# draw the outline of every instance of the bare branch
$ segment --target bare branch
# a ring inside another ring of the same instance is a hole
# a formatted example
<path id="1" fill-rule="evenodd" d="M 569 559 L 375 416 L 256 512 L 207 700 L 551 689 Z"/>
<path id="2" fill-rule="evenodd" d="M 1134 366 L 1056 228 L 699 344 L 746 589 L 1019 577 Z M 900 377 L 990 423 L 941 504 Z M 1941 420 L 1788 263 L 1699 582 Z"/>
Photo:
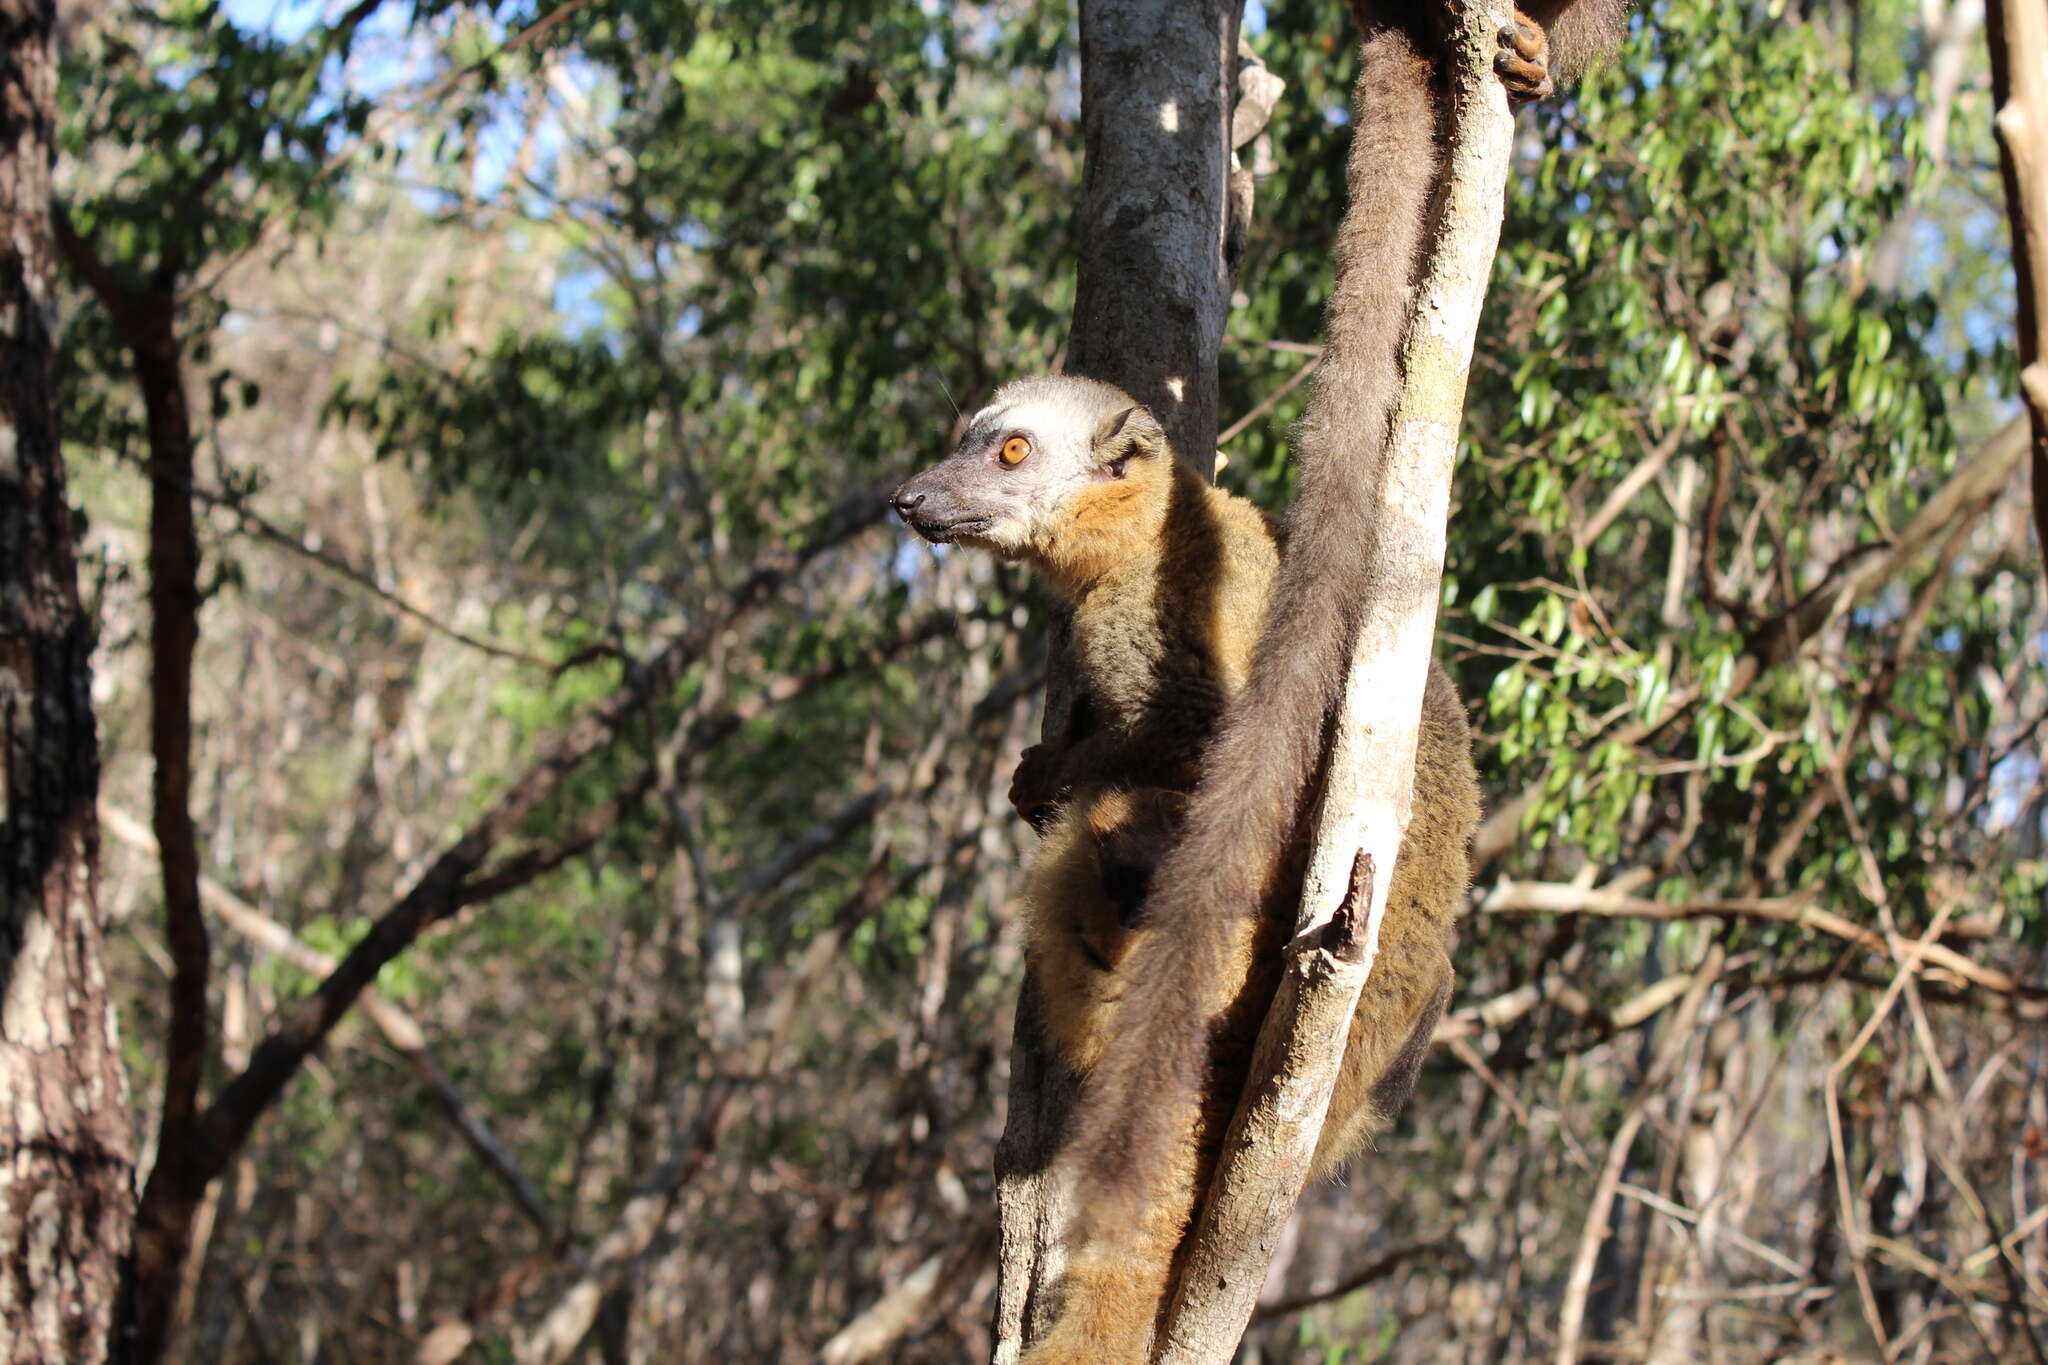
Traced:
<path id="1" fill-rule="evenodd" d="M 904 1337 L 922 1325 L 987 1264 L 995 1245 L 995 1227 L 991 1224 L 972 1237 L 929 1256 L 897 1280 L 884 1294 L 825 1343 L 817 1355 L 818 1365 L 862 1365 L 885 1358 Z"/>
<path id="2" fill-rule="evenodd" d="M 1707 918 L 1743 918 L 1773 921 L 1816 930 L 1881 956 L 1895 956 L 1895 948 L 1884 936 L 1831 911 L 1813 906 L 1810 896 L 1665 902 L 1640 896 L 1568 884 L 1516 882 L 1500 881 L 1475 907 L 1478 913 L 1580 913 L 1606 917 L 1676 920 Z M 2012 997 L 2024 1004 L 2023 1015 L 2036 1018 L 2048 1013 L 2048 990 L 2028 984 L 2007 972 L 1981 965 L 1938 942 L 1918 942 L 1897 948 L 1909 960 L 1922 961 L 1984 990 Z"/>
<path id="3" fill-rule="evenodd" d="M 488 655 L 553 671 L 560 666 L 556 662 L 467 633 L 380 585 L 374 576 L 333 551 L 311 545 L 298 536 L 266 519 L 247 506 L 244 500 L 211 490 L 199 489 L 196 495 L 209 505 L 225 509 L 245 531 L 314 563 L 377 598 L 398 613 L 447 638 Z"/>
<path id="4" fill-rule="evenodd" d="M 1679 422 L 1610 492 L 1591 518 L 1575 532 L 1574 539 L 1580 547 L 1594 542 L 1646 486 L 1662 471 L 1679 447 L 1687 430 L 1687 423 Z"/>
<path id="5" fill-rule="evenodd" d="M 370 986 L 360 995 L 360 1008 L 393 1047 L 410 1061 L 452 1124 L 484 1165 L 496 1175 L 546 1243 L 554 1242 L 559 1229 L 543 1195 L 483 1118 L 468 1103 L 428 1045 L 424 1028 L 404 1009 Z M 308 973 L 322 975 L 333 971 L 337 959 L 302 942 L 287 927 L 211 878 L 201 877 L 198 890 L 206 908 L 243 938 Z M 103 827 L 122 842 L 153 858 L 158 856 L 158 842 L 140 822 L 103 800 L 98 807 Z"/>
<path id="6" fill-rule="evenodd" d="M 715 637 L 754 610 L 827 548 L 843 542 L 878 519 L 883 505 L 879 492 L 867 491 L 841 505 L 802 549 L 765 559 L 720 608 L 661 646 L 630 671 L 626 682 L 543 752 L 372 926 L 314 992 L 289 1010 L 255 1051 L 248 1066 L 224 1087 L 205 1116 L 203 1146 L 206 1178 L 216 1177 L 272 1102 L 376 974 L 430 926 L 460 908 L 464 887 L 495 846 L 559 789 L 565 779 L 618 735 L 622 726 L 675 681 Z"/>
<path id="7" fill-rule="evenodd" d="M 1262 1323 L 1298 1313 L 1343 1298 L 1387 1277 L 1409 1262 L 1428 1256 L 1440 1255 L 1453 1256 L 1459 1254 L 1455 1244 L 1445 1235 L 1428 1240 L 1398 1247 L 1356 1271 L 1343 1277 L 1327 1289 L 1259 1305 L 1253 1316 L 1253 1323 Z"/>
<path id="8" fill-rule="evenodd" d="M 561 1365 L 586 1335 L 605 1293 L 620 1280 L 652 1242 L 680 1194 L 711 1157 L 721 1137 L 738 1114 L 742 1097 L 739 1083 L 728 1078 L 713 1081 L 694 1124 L 669 1157 L 644 1182 L 582 1264 L 579 1275 L 514 1355 L 519 1365 Z"/>

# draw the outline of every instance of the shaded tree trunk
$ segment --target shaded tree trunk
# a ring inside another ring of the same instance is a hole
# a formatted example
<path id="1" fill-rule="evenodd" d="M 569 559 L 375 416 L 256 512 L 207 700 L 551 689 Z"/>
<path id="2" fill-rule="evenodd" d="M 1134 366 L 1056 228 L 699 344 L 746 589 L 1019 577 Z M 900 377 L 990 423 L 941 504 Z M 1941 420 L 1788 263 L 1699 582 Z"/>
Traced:
<path id="1" fill-rule="evenodd" d="M 151 643 L 152 806 L 163 893 L 165 942 L 172 966 L 164 1057 L 165 1083 L 155 1162 L 143 1186 L 136 1221 L 133 1277 L 134 1360 L 160 1360 L 174 1333 L 173 1312 L 192 1247 L 194 1224 L 211 1180 L 218 1174 L 199 1139 L 200 1084 L 209 1042 L 208 1010 L 209 940 L 200 900 L 197 836 L 191 813 L 191 685 L 200 598 L 192 487 L 196 445 L 185 388 L 184 356 L 177 332 L 178 284 L 185 271 L 174 251 L 141 283 L 121 279 L 75 231 L 61 210 L 54 222 L 56 247 L 104 306 L 127 350 L 145 410 L 151 495 L 148 560 Z"/>
<path id="2" fill-rule="evenodd" d="M 1233 128 L 1242 0 L 1083 0 L 1080 10 L 1085 154 L 1076 299 L 1065 369 L 1122 386 L 1157 414 L 1176 450 L 1205 473 L 1213 467 L 1217 426 L 1217 361 L 1250 199 L 1250 176 L 1232 173 Z M 1049 1321 L 1049 1290 L 1063 1266 L 1058 1252 L 1059 1195 L 1045 1176 L 1078 1094 L 1078 1084 L 1044 1041 L 1037 991 L 1028 982 L 1017 1013 L 1005 1130 L 995 1158 L 1001 1221 L 994 1360 L 1012 1362 Z M 1046 706 L 1045 739 L 1067 739 L 1074 683 L 1057 640 Z"/>
<path id="3" fill-rule="evenodd" d="M 160 850 L 166 944 L 172 960 L 163 1101 L 156 1160 L 144 1186 L 137 1219 L 135 1317 L 138 1361 L 160 1360 L 173 1339 L 181 1277 L 191 1268 L 194 1225 L 211 1179 L 198 1143 L 199 1089 L 209 1038 L 207 1003 L 210 942 L 199 898 L 197 836 L 190 812 L 192 667 L 198 618 L 197 550 L 191 501 L 194 442 L 185 390 L 173 292 L 165 286 L 116 311 L 145 402 L 152 497 L 150 517 L 151 693 L 154 827 Z"/>
<path id="4" fill-rule="evenodd" d="M 1079 8 L 1085 153 L 1075 302 L 1066 370 L 1121 386 L 1157 415 L 1177 451 L 1206 473 L 1213 463 L 1217 418 L 1217 359 L 1231 295 L 1231 123 L 1242 0 L 1084 0 Z"/>
<path id="5" fill-rule="evenodd" d="M 95 892 L 97 752 L 90 688 L 91 628 L 80 606 L 54 399 L 55 255 L 50 217 L 55 6 L 52 0 L 6 0 L 0 7 L 0 188 L 0 323 L 7 333 L 0 364 L 0 1130 L 0 1362 L 10 1365 L 93 1365 L 111 1354 L 133 1221 L 132 1134 L 106 976 Z"/>

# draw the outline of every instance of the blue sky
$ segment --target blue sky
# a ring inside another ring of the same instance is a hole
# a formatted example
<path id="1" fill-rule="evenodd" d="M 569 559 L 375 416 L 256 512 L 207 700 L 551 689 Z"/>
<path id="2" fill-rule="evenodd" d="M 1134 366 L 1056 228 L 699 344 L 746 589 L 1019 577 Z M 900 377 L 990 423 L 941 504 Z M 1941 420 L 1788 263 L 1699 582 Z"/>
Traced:
<path id="1" fill-rule="evenodd" d="M 223 10 L 238 27 L 268 32 L 288 41 L 304 35 L 321 16 L 322 8 L 315 0 L 224 0 Z"/>

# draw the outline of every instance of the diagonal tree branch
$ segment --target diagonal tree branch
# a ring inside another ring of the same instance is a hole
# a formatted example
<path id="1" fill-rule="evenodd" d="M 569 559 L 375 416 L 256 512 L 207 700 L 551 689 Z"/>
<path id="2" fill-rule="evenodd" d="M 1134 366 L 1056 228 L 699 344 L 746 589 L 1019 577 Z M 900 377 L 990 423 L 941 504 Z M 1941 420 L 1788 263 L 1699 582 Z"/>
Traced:
<path id="1" fill-rule="evenodd" d="M 878 1299 L 832 1336 L 819 1350 L 816 1365 L 864 1365 L 884 1358 L 907 1336 L 920 1327 L 985 1266 L 995 1248 L 996 1230 L 992 1223 L 970 1237 L 936 1251 L 894 1282 Z"/>
<path id="2" fill-rule="evenodd" d="M 769 555 L 720 604 L 633 665 L 624 683 L 545 750 L 368 930 L 311 994 L 290 1007 L 195 1124 L 186 1159 L 174 1163 L 160 1160 L 138 1208 L 139 1241 L 152 1255 L 137 1260 L 139 1342 L 136 1360 L 150 1361 L 162 1354 L 162 1332 L 148 1330 L 173 1301 L 183 1256 L 173 1255 L 188 1237 L 206 1187 L 226 1168 L 257 1122 L 379 972 L 426 929 L 462 908 L 465 888 L 493 852 L 583 764 L 617 738 L 626 724 L 675 683 L 715 638 L 759 607 L 818 556 L 878 520 L 884 505 L 879 491 L 869 489 L 841 503 L 799 549 Z"/>
<path id="3" fill-rule="evenodd" d="M 581 1272 L 515 1354 L 519 1365 L 561 1365 L 584 1339 L 606 1291 L 624 1275 L 653 1241 L 682 1191 L 712 1157 L 720 1139 L 740 1112 L 743 1099 L 741 1083 L 733 1077 L 712 1081 L 695 1122 L 668 1158 L 649 1175 L 584 1261 Z"/>
<path id="4" fill-rule="evenodd" d="M 678 635 L 635 666 L 625 683 L 539 756 L 373 925 L 314 992 L 289 1010 L 254 1052 L 247 1068 L 225 1085 L 204 1119 L 205 1179 L 216 1176 L 256 1122 L 373 977 L 429 927 L 461 907 L 464 886 L 498 844 L 559 789 L 568 776 L 617 737 L 622 727 L 683 674 L 719 632 L 729 629 L 822 552 L 878 520 L 883 504 L 880 494 L 866 492 L 842 506 L 804 547 L 761 564 L 730 596 L 724 607 Z"/>
<path id="5" fill-rule="evenodd" d="M 560 1231 L 546 1200 L 484 1118 L 470 1106 L 426 1041 L 426 1031 L 410 1013 L 372 988 L 365 989 L 359 1001 L 361 1010 L 394 1048 L 407 1058 L 467 1145 L 506 1188 L 516 1204 L 548 1244 L 556 1240 Z M 244 939 L 309 973 L 323 975 L 333 970 L 337 959 L 304 943 L 289 928 L 211 878 L 201 877 L 198 890 L 207 909 Z M 156 840 L 142 823 L 103 800 L 98 807 L 103 827 L 122 842 L 151 857 L 160 856 Z"/>
<path id="6" fill-rule="evenodd" d="M 932 864 L 922 861 L 886 877 L 887 859 L 878 859 L 833 916 L 833 925 L 808 946 L 786 990 L 762 1012 L 765 1054 L 752 1080 L 779 1075 L 782 1055 L 799 1003 L 827 966 L 838 959 L 837 948 L 843 936 L 893 898 L 904 893 Z M 493 1292 L 465 1316 L 443 1319 L 422 1339 L 414 1355 L 414 1365 L 448 1365 L 467 1351 L 485 1324 L 510 1314 L 519 1299 L 554 1261 L 568 1257 L 571 1249 L 558 1244 L 549 1254 L 517 1263 L 500 1276 Z M 672 1157 L 641 1181 L 637 1198 L 622 1212 L 607 1235 L 644 1222 L 646 1215 L 658 1207 L 664 1181 L 692 1179 L 697 1167 L 677 1164 Z M 613 1241 L 614 1255 L 607 1261 L 600 1250 L 589 1251 L 578 1263 L 584 1276 L 596 1271 L 603 1291 L 627 1274 L 647 1243 L 628 1256 L 622 1252 L 631 1242 Z M 573 1322 L 568 1316 L 556 1319 L 550 1341 L 560 1341 Z M 552 1317 L 567 1299 L 559 1299 L 542 1320 Z M 659 1229 L 659 1219 L 648 1230 L 649 1243 Z M 721 1083 L 750 1079 L 728 1076 Z M 658 1197 L 654 1205 L 643 1201 L 649 1195 Z M 567 1342 L 572 1349 L 580 1337 Z"/>
<path id="7" fill-rule="evenodd" d="M 740 703 L 695 719 L 675 757 L 684 762 L 712 749 L 772 707 L 803 697 L 864 667 L 878 665 L 957 626 L 961 616 L 949 611 L 935 612 L 885 640 L 836 655 L 808 670 L 781 674 L 767 680 Z M 658 765 L 649 763 L 614 794 L 575 823 L 569 834 L 551 843 L 520 850 L 465 879 L 453 896 L 450 911 L 474 906 L 510 892 L 589 850 L 625 813 L 647 797 L 658 781 Z"/>

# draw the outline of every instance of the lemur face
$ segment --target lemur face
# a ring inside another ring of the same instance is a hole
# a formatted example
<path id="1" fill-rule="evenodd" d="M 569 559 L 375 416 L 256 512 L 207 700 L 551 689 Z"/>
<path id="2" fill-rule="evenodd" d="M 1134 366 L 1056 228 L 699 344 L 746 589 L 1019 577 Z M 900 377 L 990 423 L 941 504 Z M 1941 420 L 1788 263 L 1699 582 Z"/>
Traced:
<path id="1" fill-rule="evenodd" d="M 1127 476 L 1132 461 L 1164 454 L 1167 447 L 1151 415 L 1114 386 L 1072 377 L 1055 376 L 1014 382 L 999 390 L 990 404 L 974 416 L 958 449 L 944 461 L 904 482 L 890 498 L 891 505 L 911 528 L 930 543 L 966 543 L 1010 559 L 1027 558 L 1043 548 L 1071 516 L 1074 497 Z"/>

